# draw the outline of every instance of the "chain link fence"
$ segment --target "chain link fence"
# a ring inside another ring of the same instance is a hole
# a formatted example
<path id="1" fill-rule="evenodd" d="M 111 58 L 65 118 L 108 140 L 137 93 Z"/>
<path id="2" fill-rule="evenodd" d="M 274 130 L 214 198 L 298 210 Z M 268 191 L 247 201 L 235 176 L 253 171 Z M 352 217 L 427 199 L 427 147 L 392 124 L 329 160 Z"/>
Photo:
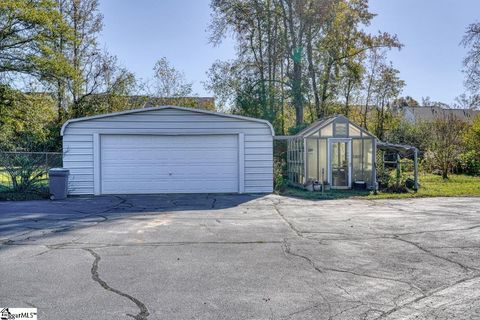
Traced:
<path id="1" fill-rule="evenodd" d="M 9 152 L 0 150 L 0 189 L 10 189 L 31 184 L 46 184 L 48 181 L 48 171 L 50 168 L 62 166 L 62 153 L 58 152 Z"/>

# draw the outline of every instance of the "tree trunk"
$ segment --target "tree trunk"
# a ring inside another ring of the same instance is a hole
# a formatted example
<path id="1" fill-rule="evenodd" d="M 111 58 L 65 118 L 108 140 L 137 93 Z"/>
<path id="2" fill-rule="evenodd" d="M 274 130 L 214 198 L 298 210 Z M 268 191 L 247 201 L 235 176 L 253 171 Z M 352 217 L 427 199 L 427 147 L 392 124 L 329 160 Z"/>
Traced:
<path id="1" fill-rule="evenodd" d="M 308 66 L 310 77 L 312 89 L 314 97 L 314 102 L 316 114 L 317 118 L 320 113 L 320 98 L 318 92 L 317 84 L 316 79 L 316 74 L 314 66 L 313 57 L 312 40 L 312 36 L 311 31 L 310 29 L 307 33 L 307 54 Z M 314 116 L 312 113 L 312 117 Z"/>
<path id="2" fill-rule="evenodd" d="M 320 102 L 320 111 L 318 115 L 319 120 L 327 115 L 326 108 L 326 101 L 328 97 L 328 88 L 330 81 L 330 76 L 331 70 L 333 66 L 333 59 L 330 59 L 326 67 L 323 78 L 322 85 L 322 92 Z"/>
<path id="3" fill-rule="evenodd" d="M 296 113 L 296 126 L 303 124 L 304 120 L 304 110 L 302 92 L 301 84 L 302 78 L 302 73 L 301 62 L 294 60 L 293 65 L 292 89 L 293 91 L 293 103 Z"/>
<path id="4" fill-rule="evenodd" d="M 442 171 L 442 177 L 444 180 L 448 180 L 449 179 L 448 176 L 448 170 L 444 168 Z"/>

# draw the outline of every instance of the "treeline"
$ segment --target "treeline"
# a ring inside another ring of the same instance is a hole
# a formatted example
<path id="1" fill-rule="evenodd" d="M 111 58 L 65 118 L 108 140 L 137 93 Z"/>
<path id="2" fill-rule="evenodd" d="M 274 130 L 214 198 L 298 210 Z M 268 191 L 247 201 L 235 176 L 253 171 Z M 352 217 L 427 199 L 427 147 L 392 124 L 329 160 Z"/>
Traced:
<path id="1" fill-rule="evenodd" d="M 214 109 L 213 101 L 204 101 L 196 99 L 182 99 L 193 95 L 192 84 L 186 80 L 184 74 L 173 67 L 166 58 L 160 58 L 152 68 L 152 79 L 140 79 L 133 73 L 119 64 L 115 56 L 102 49 L 98 42 L 98 38 L 103 26 L 103 17 L 99 10 L 98 0 L 1 0 L 0 5 L 0 150 L 57 151 L 62 150 L 59 135 L 60 126 L 69 118 L 143 107 L 147 105 L 173 104 Z"/>
<path id="2" fill-rule="evenodd" d="M 207 29 L 211 45 L 218 45 L 226 36 L 235 38 L 236 57 L 228 61 L 216 61 L 207 72 L 206 89 L 214 94 L 216 102 L 184 98 L 193 95 L 192 84 L 162 56 L 153 66 L 151 79 L 139 79 L 135 74 L 119 64 L 115 56 L 101 48 L 97 40 L 103 26 L 103 17 L 99 10 L 98 0 L 1 0 L 0 5 L 0 150 L 61 151 L 60 126 L 69 118 L 162 104 L 172 104 L 220 110 L 269 120 L 273 125 L 277 135 L 293 134 L 318 119 L 337 113 L 344 114 L 382 140 L 412 144 L 421 148 L 442 172 L 459 168 L 480 166 L 478 123 L 449 126 L 457 129 L 456 133 L 440 128 L 456 119 L 446 119 L 442 122 L 411 125 L 402 121 L 400 109 L 405 106 L 420 106 L 411 98 L 398 98 L 405 84 L 399 72 L 387 58 L 388 50 L 401 50 L 402 44 L 396 35 L 380 31 L 372 33 L 367 30 L 375 15 L 370 11 L 368 0 L 211 0 L 212 19 Z M 469 50 L 464 62 L 466 93 L 458 98 L 457 105 L 469 108 L 478 107 L 480 100 L 480 23 L 469 25 L 462 44 Z M 453 150 L 447 143 L 453 142 L 462 148 Z M 439 150 L 448 150 L 447 155 L 440 155 Z M 451 137 L 443 136 L 444 132 L 451 132 Z"/>
<path id="3" fill-rule="evenodd" d="M 403 107 L 420 107 L 419 103 L 410 97 L 398 98 L 405 84 L 400 77 L 400 73 L 387 58 L 388 50 L 401 50 L 402 44 L 396 35 L 383 32 L 370 33 L 368 28 L 375 14 L 370 11 L 368 0 L 211 0 L 212 20 L 209 28 L 210 40 L 214 45 L 218 44 L 226 37 L 234 37 L 237 56 L 232 60 L 215 62 L 209 70 L 207 86 L 217 97 L 217 105 L 235 113 L 266 119 L 272 123 L 278 135 L 294 134 L 316 120 L 338 113 L 345 115 L 374 134 L 381 140 L 417 146 L 421 151 L 423 165 L 426 170 L 440 173 L 446 178 L 449 172 L 480 174 L 480 147 L 478 143 L 480 118 L 472 125 L 447 114 L 432 121 L 412 123 L 404 121 Z M 468 28 L 462 44 L 469 48 L 469 54 L 464 60 L 467 93 L 458 97 L 456 105 L 465 108 L 475 108 L 480 104 L 480 59 L 480 24 L 472 24 Z M 427 97 L 422 104 L 428 106 L 449 107 L 444 104 L 430 101 Z"/>
<path id="4" fill-rule="evenodd" d="M 287 134 L 291 127 L 293 132 L 308 123 L 336 112 L 349 116 L 353 108 L 361 117 L 360 122 L 367 127 L 372 110 L 385 111 L 392 100 L 398 96 L 405 83 L 399 78 L 399 73 L 386 58 L 386 50 L 402 48 L 397 36 L 382 32 L 371 34 L 365 30 L 375 16 L 370 12 L 367 0 L 250 0 L 243 1 L 229 0 L 212 0 L 213 19 L 210 26 L 211 42 L 217 45 L 225 36 L 233 36 L 236 41 L 237 58 L 230 61 L 218 61 L 210 69 L 208 87 L 219 98 L 217 102 L 224 105 L 233 105 L 235 112 L 268 119 L 273 123 L 278 134 Z M 378 136 L 382 136 L 384 116 L 380 114 L 374 129 Z"/>

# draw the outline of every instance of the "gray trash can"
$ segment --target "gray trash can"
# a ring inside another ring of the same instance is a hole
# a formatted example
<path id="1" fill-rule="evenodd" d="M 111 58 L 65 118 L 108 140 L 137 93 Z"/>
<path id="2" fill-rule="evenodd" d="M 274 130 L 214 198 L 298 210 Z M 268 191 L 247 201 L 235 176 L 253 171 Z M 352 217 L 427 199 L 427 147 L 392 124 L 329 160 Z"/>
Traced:
<path id="1" fill-rule="evenodd" d="M 68 188 L 68 182 L 69 170 L 61 168 L 53 168 L 49 170 L 49 180 L 50 200 L 59 200 L 67 198 Z"/>

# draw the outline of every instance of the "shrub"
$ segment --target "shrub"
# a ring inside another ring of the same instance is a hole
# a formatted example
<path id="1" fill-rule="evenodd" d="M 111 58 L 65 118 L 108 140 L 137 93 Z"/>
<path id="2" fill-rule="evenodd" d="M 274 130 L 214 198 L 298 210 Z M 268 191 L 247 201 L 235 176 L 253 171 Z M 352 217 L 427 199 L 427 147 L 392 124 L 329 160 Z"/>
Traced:
<path id="1" fill-rule="evenodd" d="M 274 189 L 277 191 L 282 191 L 286 188 L 288 184 L 288 180 L 285 176 L 286 166 L 284 159 L 275 159 L 274 164 Z"/>
<path id="2" fill-rule="evenodd" d="M 274 168 L 274 189 L 277 191 L 281 191 L 285 189 L 288 184 L 287 160 L 286 155 L 287 157 L 287 140 L 275 140 L 273 144 Z"/>
<path id="3" fill-rule="evenodd" d="M 44 154 L 38 154 L 15 152 L 0 152 L 0 167 L 3 167 L 9 181 L 9 185 L 6 191 L 17 193 L 27 193 L 44 191 L 47 179 L 47 168 L 45 162 Z"/>
<path id="4" fill-rule="evenodd" d="M 458 160 L 458 166 L 462 173 L 468 174 L 471 175 L 480 175 L 480 160 L 477 154 L 478 153 L 473 150 L 469 150 L 469 151 L 463 153 L 459 155 Z"/>

